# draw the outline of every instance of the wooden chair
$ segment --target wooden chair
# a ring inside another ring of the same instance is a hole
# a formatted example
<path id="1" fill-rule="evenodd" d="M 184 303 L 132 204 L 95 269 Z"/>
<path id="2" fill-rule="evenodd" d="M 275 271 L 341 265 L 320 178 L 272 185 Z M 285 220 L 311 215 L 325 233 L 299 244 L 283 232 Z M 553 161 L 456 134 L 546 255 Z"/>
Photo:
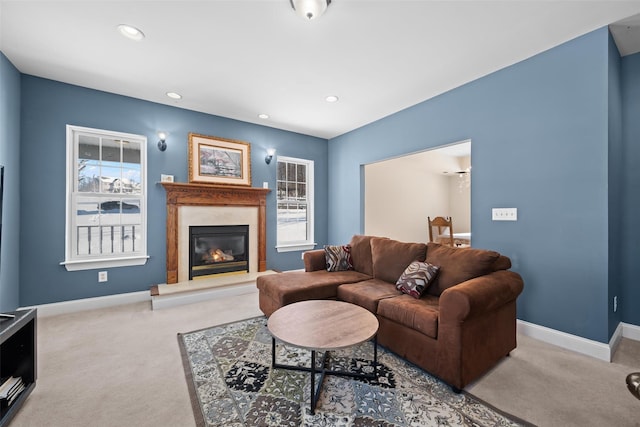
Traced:
<path id="1" fill-rule="evenodd" d="M 434 242 L 439 243 L 453 247 L 455 246 L 454 241 L 453 235 L 452 218 L 448 217 L 446 218 L 439 216 L 432 219 L 428 216 L 428 224 L 429 236 L 430 242 Z M 438 229 L 434 240 L 434 228 Z M 446 236 L 448 233 L 448 237 Z"/>

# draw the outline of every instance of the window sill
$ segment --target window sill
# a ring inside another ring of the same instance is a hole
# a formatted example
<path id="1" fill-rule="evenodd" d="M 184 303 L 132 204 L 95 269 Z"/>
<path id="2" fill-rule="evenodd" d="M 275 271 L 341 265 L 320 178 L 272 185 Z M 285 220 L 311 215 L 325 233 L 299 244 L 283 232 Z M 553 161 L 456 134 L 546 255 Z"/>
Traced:
<path id="1" fill-rule="evenodd" d="M 146 264 L 149 257 L 147 254 L 142 256 L 115 258 L 81 260 L 67 261 L 61 262 L 60 265 L 64 265 L 67 271 L 77 271 L 94 269 L 105 268 L 125 267 L 130 266 L 137 266 Z"/>
<path id="2" fill-rule="evenodd" d="M 317 243 L 305 243 L 301 244 L 285 245 L 280 245 L 276 246 L 276 248 L 279 253 L 284 252 L 303 251 L 310 250 L 314 249 L 317 245 Z"/>

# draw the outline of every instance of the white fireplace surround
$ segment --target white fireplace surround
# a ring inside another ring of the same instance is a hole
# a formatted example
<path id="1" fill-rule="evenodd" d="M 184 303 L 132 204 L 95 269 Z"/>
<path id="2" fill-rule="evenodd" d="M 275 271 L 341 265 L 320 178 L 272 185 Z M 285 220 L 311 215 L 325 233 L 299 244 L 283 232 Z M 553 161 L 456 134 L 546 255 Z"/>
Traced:
<path id="1" fill-rule="evenodd" d="M 249 225 L 249 273 L 254 273 L 258 272 L 258 207 L 230 206 L 180 206 L 178 209 L 178 282 L 184 282 L 189 280 L 189 226 L 242 225 Z"/>

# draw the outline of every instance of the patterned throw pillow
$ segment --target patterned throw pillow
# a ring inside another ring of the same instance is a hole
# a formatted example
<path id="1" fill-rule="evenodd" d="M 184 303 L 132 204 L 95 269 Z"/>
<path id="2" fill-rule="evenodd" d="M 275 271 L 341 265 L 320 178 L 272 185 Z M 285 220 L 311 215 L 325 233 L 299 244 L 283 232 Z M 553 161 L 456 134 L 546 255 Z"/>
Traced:
<path id="1" fill-rule="evenodd" d="M 351 247 L 348 245 L 336 245 L 332 246 L 325 246 L 324 248 L 325 252 L 326 268 L 329 272 L 340 271 L 353 270 L 353 264 L 351 254 Z"/>
<path id="2" fill-rule="evenodd" d="M 409 295 L 417 299 L 419 299 L 423 293 L 436 277 L 440 267 L 424 262 L 414 261 L 407 267 L 396 283 L 396 288 L 404 293 Z"/>

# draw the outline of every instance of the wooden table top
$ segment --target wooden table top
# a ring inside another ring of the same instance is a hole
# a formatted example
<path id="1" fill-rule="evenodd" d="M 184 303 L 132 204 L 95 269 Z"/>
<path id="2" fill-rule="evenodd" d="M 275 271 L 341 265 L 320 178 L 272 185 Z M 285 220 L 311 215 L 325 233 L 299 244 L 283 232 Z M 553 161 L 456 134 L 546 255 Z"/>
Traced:
<path id="1" fill-rule="evenodd" d="M 273 336 L 283 342 L 299 347 L 314 350 L 333 350 L 352 346 L 370 340 L 378 331 L 378 320 L 371 312 L 359 306 L 345 302 L 330 300 L 310 300 L 287 305 L 275 311 L 268 320 L 268 328 Z"/>

